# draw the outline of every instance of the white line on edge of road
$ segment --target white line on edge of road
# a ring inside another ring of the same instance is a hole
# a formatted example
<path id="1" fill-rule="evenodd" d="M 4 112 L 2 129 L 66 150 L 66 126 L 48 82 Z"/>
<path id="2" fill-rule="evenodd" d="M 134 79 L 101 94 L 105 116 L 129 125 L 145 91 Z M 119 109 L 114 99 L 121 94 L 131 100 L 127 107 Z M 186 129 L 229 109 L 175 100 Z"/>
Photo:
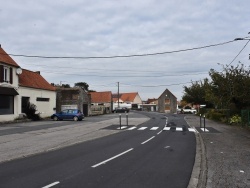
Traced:
<path id="1" fill-rule="evenodd" d="M 49 188 L 60 183 L 58 180 L 57 182 L 55 182 L 41 188 Z"/>
<path id="2" fill-rule="evenodd" d="M 161 130 L 161 131 L 156 134 L 158 135 L 164 130 Z"/>
<path id="3" fill-rule="evenodd" d="M 92 168 L 95 168 L 110 161 L 116 158 L 129 152 L 133 150 L 133 148 L 130 149 L 125 151 L 119 154 L 104 161 L 99 163 L 92 166 Z"/>
<path id="4" fill-rule="evenodd" d="M 140 144 L 145 144 L 146 143 L 155 137 L 154 135 L 153 137 L 152 137 L 145 141 Z"/>

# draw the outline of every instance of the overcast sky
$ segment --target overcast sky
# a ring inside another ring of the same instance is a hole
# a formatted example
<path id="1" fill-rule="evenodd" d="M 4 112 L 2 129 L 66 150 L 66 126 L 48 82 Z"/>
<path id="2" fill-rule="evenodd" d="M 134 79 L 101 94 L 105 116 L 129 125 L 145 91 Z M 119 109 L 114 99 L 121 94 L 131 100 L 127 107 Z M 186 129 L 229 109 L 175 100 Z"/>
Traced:
<path id="1" fill-rule="evenodd" d="M 2 5 L 0 9 L 0 43 L 5 51 L 10 54 L 17 55 L 56 57 L 102 57 L 136 55 L 176 51 L 206 46 L 231 41 L 239 37 L 247 37 L 250 30 L 250 0 L 244 0 L 181 0 L 92 0 L 43 0 L 39 1 L 29 0 L 10 0 L 6 1 L 0 0 Z M 50 83 L 73 85 L 77 82 L 87 82 L 92 90 L 117 92 L 117 82 L 120 82 L 120 92 L 138 92 L 143 100 L 150 98 L 158 98 L 164 90 L 168 89 L 180 100 L 183 94 L 183 85 L 189 86 L 191 81 L 202 80 L 207 77 L 210 69 L 223 70 L 220 64 L 227 65 L 232 61 L 248 41 L 244 40 L 233 42 L 223 45 L 189 51 L 148 56 L 111 58 L 36 58 L 16 56 L 11 56 L 22 68 L 34 71 L 41 71 L 42 76 Z M 232 64 L 236 66 L 239 61 L 249 66 L 250 44 L 240 54 Z"/>

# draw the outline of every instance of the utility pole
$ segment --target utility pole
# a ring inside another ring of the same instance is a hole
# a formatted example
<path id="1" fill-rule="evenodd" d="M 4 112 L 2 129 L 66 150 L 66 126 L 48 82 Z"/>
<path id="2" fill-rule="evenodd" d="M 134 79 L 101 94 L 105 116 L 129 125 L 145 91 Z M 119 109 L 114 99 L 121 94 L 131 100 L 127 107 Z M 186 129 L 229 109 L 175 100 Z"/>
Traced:
<path id="1" fill-rule="evenodd" d="M 118 84 L 118 109 L 120 107 L 119 102 L 119 81 Z"/>

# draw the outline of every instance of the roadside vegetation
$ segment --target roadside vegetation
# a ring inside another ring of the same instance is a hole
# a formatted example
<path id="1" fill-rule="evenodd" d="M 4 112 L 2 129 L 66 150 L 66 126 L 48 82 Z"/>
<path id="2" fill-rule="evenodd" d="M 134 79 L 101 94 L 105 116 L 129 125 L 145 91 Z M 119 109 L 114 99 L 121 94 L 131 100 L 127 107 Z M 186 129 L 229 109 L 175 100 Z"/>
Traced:
<path id="1" fill-rule="evenodd" d="M 240 63 L 236 66 L 222 66 L 223 70 L 219 72 L 213 69 L 210 69 L 209 74 L 210 78 L 204 78 L 203 80 L 197 81 L 192 82 L 191 87 L 184 86 L 184 94 L 182 100 L 193 105 L 206 105 L 206 108 L 202 108 L 198 109 L 198 114 L 205 114 L 207 118 L 213 119 L 214 120 L 232 124 L 250 125 L 250 73 L 250 66 L 248 67 L 244 66 L 244 64 Z"/>

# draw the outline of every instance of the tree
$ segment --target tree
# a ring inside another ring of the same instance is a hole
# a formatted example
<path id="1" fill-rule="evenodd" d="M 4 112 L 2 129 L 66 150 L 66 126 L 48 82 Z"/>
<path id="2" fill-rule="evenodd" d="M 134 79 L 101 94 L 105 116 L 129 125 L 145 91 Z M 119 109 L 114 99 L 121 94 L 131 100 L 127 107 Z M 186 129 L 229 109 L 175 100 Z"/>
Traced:
<path id="1" fill-rule="evenodd" d="M 85 82 L 77 82 L 79 83 L 75 83 L 75 86 L 79 87 L 87 91 L 89 91 L 89 85 Z"/>
<path id="2" fill-rule="evenodd" d="M 209 83 L 208 84 L 208 79 L 204 79 L 203 81 L 198 81 L 192 82 L 191 86 L 190 87 L 184 86 L 184 94 L 182 98 L 182 100 L 186 101 L 187 103 L 198 104 L 205 104 L 207 103 L 205 99 L 206 88 Z"/>
<path id="3" fill-rule="evenodd" d="M 209 74 L 212 80 L 211 83 L 212 89 L 209 97 L 207 94 L 206 98 L 210 100 L 217 101 L 221 101 L 221 106 L 225 108 L 232 108 L 232 104 L 237 110 L 239 110 L 250 107 L 250 70 L 246 68 L 243 64 L 238 64 L 236 67 L 232 66 L 223 66 L 223 71 L 219 72 L 216 71 L 212 69 L 210 70 Z"/>
<path id="4" fill-rule="evenodd" d="M 70 85 L 68 84 L 62 84 L 62 87 L 65 88 L 70 88 Z"/>

